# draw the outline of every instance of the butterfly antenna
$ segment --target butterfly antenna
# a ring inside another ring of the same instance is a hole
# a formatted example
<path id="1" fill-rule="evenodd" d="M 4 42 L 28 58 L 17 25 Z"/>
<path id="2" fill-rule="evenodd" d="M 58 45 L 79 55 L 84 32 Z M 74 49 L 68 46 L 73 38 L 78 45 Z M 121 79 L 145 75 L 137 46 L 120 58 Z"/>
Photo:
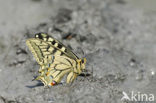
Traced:
<path id="1" fill-rule="evenodd" d="M 86 54 L 84 51 L 84 48 L 83 47 L 79 48 L 81 49 L 81 52 L 83 56 L 84 58 Z"/>

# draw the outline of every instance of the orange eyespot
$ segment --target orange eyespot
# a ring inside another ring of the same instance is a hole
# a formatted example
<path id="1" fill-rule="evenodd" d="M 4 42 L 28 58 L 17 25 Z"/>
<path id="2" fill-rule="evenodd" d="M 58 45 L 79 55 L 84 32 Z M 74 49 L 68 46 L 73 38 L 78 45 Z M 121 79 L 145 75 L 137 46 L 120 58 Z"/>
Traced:
<path id="1" fill-rule="evenodd" d="M 57 82 L 53 81 L 52 80 L 51 86 L 53 86 L 57 84 Z"/>

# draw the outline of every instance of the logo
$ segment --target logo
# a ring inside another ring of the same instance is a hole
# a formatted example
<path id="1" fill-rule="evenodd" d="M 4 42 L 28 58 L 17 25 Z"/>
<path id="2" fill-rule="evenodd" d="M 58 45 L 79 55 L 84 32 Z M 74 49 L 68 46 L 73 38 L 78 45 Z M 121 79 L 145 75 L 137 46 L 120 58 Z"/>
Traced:
<path id="1" fill-rule="evenodd" d="M 136 92 L 132 91 L 129 96 L 126 92 L 122 91 L 124 92 L 122 92 L 123 96 L 121 99 L 121 101 L 131 101 L 136 102 L 134 101 L 138 102 L 136 101 L 141 102 L 153 102 L 155 100 L 154 95 L 155 94 L 149 94 L 138 92 Z"/>

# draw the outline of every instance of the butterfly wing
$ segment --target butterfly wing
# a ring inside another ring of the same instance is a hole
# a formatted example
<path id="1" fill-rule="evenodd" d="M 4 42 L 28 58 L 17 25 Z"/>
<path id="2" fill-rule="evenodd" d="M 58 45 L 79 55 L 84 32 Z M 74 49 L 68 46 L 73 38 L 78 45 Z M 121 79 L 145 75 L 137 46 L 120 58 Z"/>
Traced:
<path id="1" fill-rule="evenodd" d="M 76 63 L 76 61 L 78 58 L 71 50 L 55 39 L 51 37 L 46 34 L 42 33 L 40 33 L 35 35 L 35 38 L 31 38 L 26 41 L 26 43 L 29 48 L 33 54 L 36 60 L 41 67 L 40 68 L 39 73 L 40 71 L 40 76 L 37 77 L 36 80 L 41 80 L 44 84 L 45 85 L 52 85 L 53 81 L 59 83 L 62 78 L 65 74 L 69 73 L 67 77 L 67 82 L 71 82 L 76 78 L 75 74 L 70 73 L 73 72 L 73 68 Z"/>
<path id="2" fill-rule="evenodd" d="M 35 38 L 31 38 L 26 41 L 26 43 L 29 48 L 32 52 L 35 57 L 36 60 L 40 65 L 45 64 L 45 63 L 48 57 L 49 59 L 52 58 L 48 56 L 51 55 L 55 55 L 62 56 L 66 56 L 75 60 L 79 59 L 78 58 L 72 51 L 60 42 L 52 37 L 51 37 L 48 35 L 44 33 L 39 33 L 35 35 Z"/>
<path id="3" fill-rule="evenodd" d="M 60 81 L 63 77 L 65 75 L 70 72 L 73 72 L 73 65 L 75 65 L 75 64 L 74 60 L 71 59 L 67 57 L 63 56 L 55 56 L 53 61 L 54 61 L 50 66 L 46 75 L 49 76 L 50 76 L 54 79 L 51 80 L 54 81 L 58 83 L 60 82 Z"/>
<path id="4" fill-rule="evenodd" d="M 77 63 L 71 59 L 67 57 L 63 56 L 54 56 L 53 59 L 53 63 L 50 64 L 49 68 L 46 69 L 48 70 L 44 69 L 41 71 L 41 75 L 37 77 L 37 80 L 41 80 L 44 84 L 46 86 L 48 85 L 51 86 L 55 85 L 51 83 L 59 83 L 63 77 L 64 75 L 68 74 L 67 79 L 67 83 L 69 83 L 73 81 L 77 76 L 74 75 L 78 75 L 77 74 L 73 72 L 73 66 Z"/>
<path id="5" fill-rule="evenodd" d="M 58 50 L 59 50 L 63 53 L 65 53 L 63 54 L 70 58 L 75 59 L 75 60 L 79 58 L 67 47 L 57 40 L 50 36 L 45 33 L 39 33 L 35 35 L 35 38 L 42 40 L 48 44 L 52 46 Z"/>

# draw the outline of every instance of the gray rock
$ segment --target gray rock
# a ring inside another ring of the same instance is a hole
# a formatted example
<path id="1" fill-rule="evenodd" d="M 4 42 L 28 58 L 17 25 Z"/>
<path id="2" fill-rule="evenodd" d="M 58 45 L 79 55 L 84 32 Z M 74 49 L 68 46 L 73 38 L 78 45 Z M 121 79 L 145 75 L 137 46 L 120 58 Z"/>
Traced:
<path id="1" fill-rule="evenodd" d="M 143 93 L 156 95 L 156 62 L 155 64 L 156 58 L 155 53 L 156 49 L 155 42 L 156 44 L 155 30 L 156 22 L 154 13 L 149 15 L 141 9 L 134 8 L 129 3 L 124 0 L 66 0 L 62 1 L 54 0 L 37 0 L 21 1 L 15 0 L 11 1 L 7 0 L 3 1 L 1 0 L 0 5 L 0 47 L 0 103 L 122 103 L 121 99 L 123 95 L 123 91 L 129 95 L 133 91 L 136 93 Z M 25 44 L 26 39 L 34 36 L 34 34 L 40 32 L 46 32 L 50 35 L 56 38 L 72 49 L 79 57 L 87 57 L 87 62 L 86 69 L 89 76 L 80 76 L 73 82 L 75 83 L 69 85 L 64 83 L 63 84 L 48 88 L 43 87 L 43 84 L 37 81 L 31 81 L 35 75 L 36 77 L 39 66 L 28 49 Z M 66 39 L 69 35 L 73 38 Z"/>

